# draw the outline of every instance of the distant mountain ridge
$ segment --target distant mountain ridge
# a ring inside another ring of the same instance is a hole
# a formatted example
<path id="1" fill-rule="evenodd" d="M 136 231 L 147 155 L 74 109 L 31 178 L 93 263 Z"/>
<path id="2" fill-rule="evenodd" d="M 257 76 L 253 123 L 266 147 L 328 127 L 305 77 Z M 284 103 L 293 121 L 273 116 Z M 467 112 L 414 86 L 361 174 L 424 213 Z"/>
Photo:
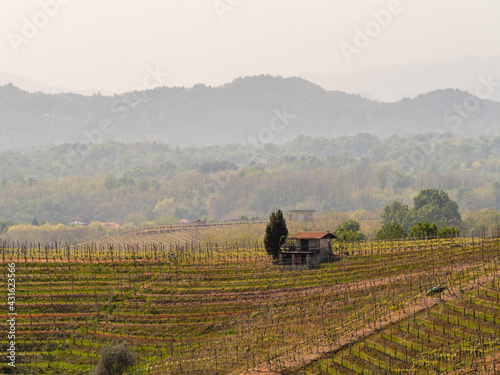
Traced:
<path id="1" fill-rule="evenodd" d="M 190 88 L 164 87 L 137 93 L 110 96 L 94 95 L 29 93 L 11 85 L 0 86 L 0 150 L 43 145 L 114 140 L 126 142 L 152 140 L 181 145 L 196 145 L 236 143 L 260 145 L 269 142 L 286 142 L 300 135 L 335 137 L 365 132 L 384 137 L 395 134 L 406 135 L 430 132 L 451 132 L 458 136 L 500 135 L 500 103 L 477 98 L 466 92 L 451 89 L 434 91 L 394 103 L 381 103 L 358 96 L 337 91 L 328 91 L 301 78 L 262 76 L 236 78 L 233 82 L 217 87 L 211 87 L 200 84 Z"/>
<path id="2" fill-rule="evenodd" d="M 392 65 L 375 66 L 343 74 L 313 73 L 304 72 L 297 75 L 328 90 L 338 90 L 350 93 L 355 93 L 371 99 L 386 102 L 393 102 L 398 101 L 405 97 L 413 98 L 421 94 L 440 89 L 455 88 L 475 94 L 477 87 L 481 85 L 481 80 L 489 77 L 500 83 L 500 56 L 481 57 L 471 56 L 465 56 L 451 61 L 441 62 L 432 61 L 416 63 L 405 65 Z M 497 85 L 488 99 L 500 101 L 500 89 Z"/>
<path id="3" fill-rule="evenodd" d="M 0 85 L 6 85 L 11 83 L 20 88 L 27 91 L 34 92 L 38 91 L 46 93 L 54 93 L 67 92 L 71 91 L 66 89 L 44 85 L 30 78 L 12 74 L 0 72 Z"/>

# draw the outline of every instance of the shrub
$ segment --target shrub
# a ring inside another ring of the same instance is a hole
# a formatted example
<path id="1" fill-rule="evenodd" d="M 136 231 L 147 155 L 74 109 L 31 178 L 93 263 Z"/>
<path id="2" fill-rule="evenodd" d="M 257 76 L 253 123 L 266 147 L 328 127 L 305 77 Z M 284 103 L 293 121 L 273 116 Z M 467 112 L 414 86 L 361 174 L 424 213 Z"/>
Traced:
<path id="1" fill-rule="evenodd" d="M 122 343 L 121 344 L 117 344 L 111 347 L 106 345 L 101 350 L 99 361 L 97 367 L 92 375 L 121 375 L 130 367 L 134 366 L 138 357 L 136 355 L 126 344 Z"/>

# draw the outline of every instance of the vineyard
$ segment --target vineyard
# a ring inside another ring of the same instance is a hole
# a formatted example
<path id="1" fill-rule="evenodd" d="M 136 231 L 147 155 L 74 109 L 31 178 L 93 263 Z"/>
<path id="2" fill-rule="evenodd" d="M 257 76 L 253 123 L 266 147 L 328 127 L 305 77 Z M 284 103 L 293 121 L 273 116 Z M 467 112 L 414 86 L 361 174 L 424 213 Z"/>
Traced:
<path id="1" fill-rule="evenodd" d="M 163 233 L 152 233 L 157 240 L 127 242 L 123 238 L 74 246 L 13 244 L 1 244 L 4 285 L 7 285 L 7 266 L 16 264 L 16 367 L 14 372 L 4 364 L 3 373 L 85 374 L 95 367 L 101 346 L 115 342 L 127 342 L 138 355 L 139 361 L 130 374 L 379 374 L 383 373 L 428 374 L 449 372 L 492 373 L 499 367 L 495 351 L 500 343 L 498 327 L 500 299 L 500 249 L 498 239 L 479 239 L 467 238 L 366 242 L 334 247 L 339 260 L 310 270 L 286 271 L 273 264 L 259 242 L 221 243 L 194 241 L 162 242 Z M 426 292 L 438 284 L 441 292 L 428 296 Z M 5 333 L 0 340 L 4 354 L 8 349 Z"/>
<path id="2" fill-rule="evenodd" d="M 255 222 L 231 223 L 222 223 L 203 225 L 184 225 L 165 227 L 157 227 L 131 230 L 119 235 L 109 236 L 103 236 L 90 243 L 99 246 L 127 246 L 139 244 L 154 244 L 158 245 L 173 244 L 202 244 L 219 242 L 223 239 L 230 242 L 254 242 L 262 239 L 266 224 L 266 222 L 260 221 Z"/>

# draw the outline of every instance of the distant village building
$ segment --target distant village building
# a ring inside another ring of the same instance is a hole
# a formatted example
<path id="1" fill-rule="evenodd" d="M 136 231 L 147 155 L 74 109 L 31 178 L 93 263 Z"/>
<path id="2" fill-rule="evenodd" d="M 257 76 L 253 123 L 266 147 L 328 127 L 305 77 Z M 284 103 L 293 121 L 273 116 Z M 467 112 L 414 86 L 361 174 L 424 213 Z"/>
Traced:
<path id="1" fill-rule="evenodd" d="M 192 225 L 205 225 L 206 223 L 206 221 L 202 219 L 198 219 L 189 223 Z"/>
<path id="2" fill-rule="evenodd" d="M 185 225 L 189 224 L 190 225 L 205 225 L 206 223 L 206 221 L 202 219 L 198 219 L 193 221 L 191 221 L 187 219 L 183 219 L 179 221 L 179 224 Z"/>
<path id="3" fill-rule="evenodd" d="M 288 238 L 284 246 L 281 248 L 279 256 L 279 265 L 290 265 L 294 266 L 299 265 L 316 265 L 333 257 L 331 242 L 332 239 L 337 238 L 335 235 L 328 231 L 305 231 L 301 232 L 298 232 Z"/>
<path id="4" fill-rule="evenodd" d="M 312 214 L 317 211 L 313 210 L 291 210 L 292 217 L 292 221 L 299 221 L 303 222 L 308 221 L 313 221 L 314 219 Z"/>
<path id="5" fill-rule="evenodd" d="M 89 224 L 85 222 L 77 221 L 75 221 L 70 223 L 69 222 L 68 226 L 88 226 Z"/>
<path id="6" fill-rule="evenodd" d="M 107 222 L 105 223 L 101 223 L 102 226 L 108 229 L 117 230 L 123 229 L 124 228 L 120 225 L 116 223 L 112 222 Z"/>

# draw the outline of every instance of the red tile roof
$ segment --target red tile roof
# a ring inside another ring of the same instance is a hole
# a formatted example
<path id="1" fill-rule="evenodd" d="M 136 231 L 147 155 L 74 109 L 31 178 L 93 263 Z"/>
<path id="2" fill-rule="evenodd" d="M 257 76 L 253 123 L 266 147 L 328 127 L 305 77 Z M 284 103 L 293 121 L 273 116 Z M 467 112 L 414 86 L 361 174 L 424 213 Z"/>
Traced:
<path id="1" fill-rule="evenodd" d="M 331 238 L 335 238 L 337 237 L 328 231 L 305 231 L 301 232 L 298 232 L 288 238 L 293 240 L 296 239 L 316 239 Z"/>
<path id="2" fill-rule="evenodd" d="M 109 222 L 105 223 L 101 223 L 102 226 L 115 230 L 122 229 L 124 228 L 120 225 L 116 223 L 112 222 Z"/>

